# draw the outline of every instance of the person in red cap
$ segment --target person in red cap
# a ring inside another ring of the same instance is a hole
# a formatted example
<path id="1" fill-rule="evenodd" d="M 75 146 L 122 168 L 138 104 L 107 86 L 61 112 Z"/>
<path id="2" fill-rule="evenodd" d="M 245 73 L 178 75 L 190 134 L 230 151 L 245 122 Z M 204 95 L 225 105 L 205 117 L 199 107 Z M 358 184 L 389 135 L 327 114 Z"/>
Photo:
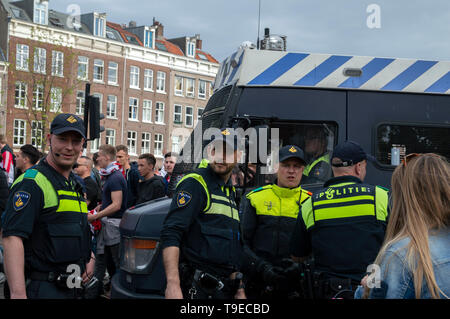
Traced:
<path id="1" fill-rule="evenodd" d="M 297 261 L 303 261 L 312 255 L 314 259 L 315 283 L 315 298 L 353 298 L 353 292 L 366 272 L 369 265 L 373 263 L 383 242 L 388 214 L 388 191 L 381 187 L 363 183 L 366 173 L 367 160 L 373 160 L 373 157 L 367 154 L 357 142 L 347 141 L 336 146 L 331 157 L 331 161 L 334 177 L 330 179 L 302 205 L 294 232 L 291 239 L 291 253 Z"/>
<path id="2" fill-rule="evenodd" d="M 82 149 L 85 138 L 85 127 L 82 119 L 75 115 L 63 113 L 56 116 L 52 122 L 47 139 L 50 149 L 48 155 L 35 166 L 29 169 L 16 180 L 12 187 L 3 217 L 4 267 L 10 289 L 10 298 L 57 299 L 77 298 L 82 284 L 89 281 L 94 269 L 94 259 L 91 251 L 90 232 L 87 217 L 87 207 L 80 184 L 75 180 L 72 169 Z"/>

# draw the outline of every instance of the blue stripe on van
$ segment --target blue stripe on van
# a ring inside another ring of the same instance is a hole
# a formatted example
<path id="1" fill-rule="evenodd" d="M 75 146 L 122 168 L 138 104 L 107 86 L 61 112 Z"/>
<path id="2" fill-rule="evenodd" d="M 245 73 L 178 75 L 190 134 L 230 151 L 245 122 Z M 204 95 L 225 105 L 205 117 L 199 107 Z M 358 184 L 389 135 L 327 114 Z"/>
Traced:
<path id="1" fill-rule="evenodd" d="M 293 85 L 314 86 L 346 62 L 353 57 L 351 56 L 337 56 L 333 55 L 311 71 L 306 75 L 295 83 Z"/>
<path id="2" fill-rule="evenodd" d="M 232 80 L 239 69 L 243 59 L 244 54 L 241 54 L 241 55 L 238 62 L 237 66 L 233 68 L 233 70 L 231 74 L 228 78 L 231 80 Z"/>
<path id="3" fill-rule="evenodd" d="M 250 85 L 267 85 L 271 83 L 277 79 L 309 55 L 310 54 L 296 53 L 288 53 L 279 60 L 272 65 L 248 83 Z"/>
<path id="4" fill-rule="evenodd" d="M 390 63 L 396 59 L 380 58 L 374 58 L 362 68 L 362 75 L 359 77 L 350 77 L 339 85 L 339 87 L 346 88 L 358 88 L 361 86 L 390 64 Z"/>
<path id="5" fill-rule="evenodd" d="M 230 58 L 225 61 L 227 62 L 224 62 L 223 66 L 227 68 L 231 67 L 230 66 L 229 61 L 233 60 L 237 54 L 237 52 L 235 52 Z M 224 75 L 222 75 L 222 79 L 220 84 L 219 87 L 222 87 L 224 84 L 226 78 L 228 78 L 228 74 Z"/>
<path id="6" fill-rule="evenodd" d="M 448 73 L 443 76 L 437 81 L 430 86 L 430 87 L 425 90 L 425 92 L 444 93 L 448 90 L 450 89 L 450 70 Z"/>
<path id="7" fill-rule="evenodd" d="M 381 90 L 387 90 L 398 91 L 402 90 L 411 83 L 433 66 L 438 62 L 436 61 L 427 61 L 419 60 L 412 65 L 404 71 L 383 87 L 382 86 Z"/>

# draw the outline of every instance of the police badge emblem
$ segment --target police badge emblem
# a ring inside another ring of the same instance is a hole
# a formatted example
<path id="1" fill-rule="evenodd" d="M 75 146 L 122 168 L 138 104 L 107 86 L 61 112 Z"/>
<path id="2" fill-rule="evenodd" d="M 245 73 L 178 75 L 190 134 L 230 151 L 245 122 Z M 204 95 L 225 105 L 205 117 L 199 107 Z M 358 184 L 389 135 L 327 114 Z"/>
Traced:
<path id="1" fill-rule="evenodd" d="M 31 197 L 32 196 L 28 193 L 23 191 L 19 191 L 15 193 L 13 199 L 13 205 L 15 210 L 18 211 L 22 209 L 27 206 Z"/>
<path id="2" fill-rule="evenodd" d="M 192 197 L 192 195 L 187 192 L 183 191 L 181 192 L 179 192 L 177 196 L 177 206 L 179 207 L 183 207 L 187 205 L 190 201 Z"/>

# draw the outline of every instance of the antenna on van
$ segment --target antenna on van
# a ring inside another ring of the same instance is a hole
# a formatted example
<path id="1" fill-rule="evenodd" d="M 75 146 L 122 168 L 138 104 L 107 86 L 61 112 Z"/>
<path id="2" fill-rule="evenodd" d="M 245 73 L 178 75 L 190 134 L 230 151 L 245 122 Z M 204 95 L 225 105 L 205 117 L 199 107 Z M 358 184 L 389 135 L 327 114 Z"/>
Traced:
<path id="1" fill-rule="evenodd" d="M 257 44 L 257 48 L 259 51 L 260 47 L 260 41 L 259 37 L 260 33 L 260 20 L 261 4 L 261 0 L 259 0 L 259 5 L 258 22 L 258 29 Z"/>

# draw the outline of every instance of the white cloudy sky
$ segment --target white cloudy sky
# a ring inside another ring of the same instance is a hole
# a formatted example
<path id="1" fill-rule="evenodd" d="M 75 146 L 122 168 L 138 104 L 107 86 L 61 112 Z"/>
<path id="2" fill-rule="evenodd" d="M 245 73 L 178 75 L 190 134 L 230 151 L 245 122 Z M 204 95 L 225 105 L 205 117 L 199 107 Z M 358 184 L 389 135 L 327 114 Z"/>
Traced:
<path id="1" fill-rule="evenodd" d="M 287 35 L 288 51 L 315 53 L 324 53 L 429 59 L 434 60 L 450 60 L 450 0 L 276 0 L 261 0 L 261 21 L 260 37 L 263 37 L 265 27 L 269 27 L 273 34 Z M 77 0 L 50 0 L 50 8 L 65 12 L 69 4 L 79 4 L 82 13 L 96 12 L 106 12 L 108 21 L 119 23 L 127 23 L 133 19 L 139 25 L 152 25 L 153 16 L 164 25 L 166 38 L 172 38 L 200 34 L 203 41 L 203 49 L 221 61 L 237 49 L 242 42 L 248 40 L 255 43 L 258 35 L 258 0 Z M 367 18 L 374 12 L 368 13 L 367 9 L 370 4 L 376 4 L 380 9 L 381 28 L 371 28 L 367 27 Z"/>

